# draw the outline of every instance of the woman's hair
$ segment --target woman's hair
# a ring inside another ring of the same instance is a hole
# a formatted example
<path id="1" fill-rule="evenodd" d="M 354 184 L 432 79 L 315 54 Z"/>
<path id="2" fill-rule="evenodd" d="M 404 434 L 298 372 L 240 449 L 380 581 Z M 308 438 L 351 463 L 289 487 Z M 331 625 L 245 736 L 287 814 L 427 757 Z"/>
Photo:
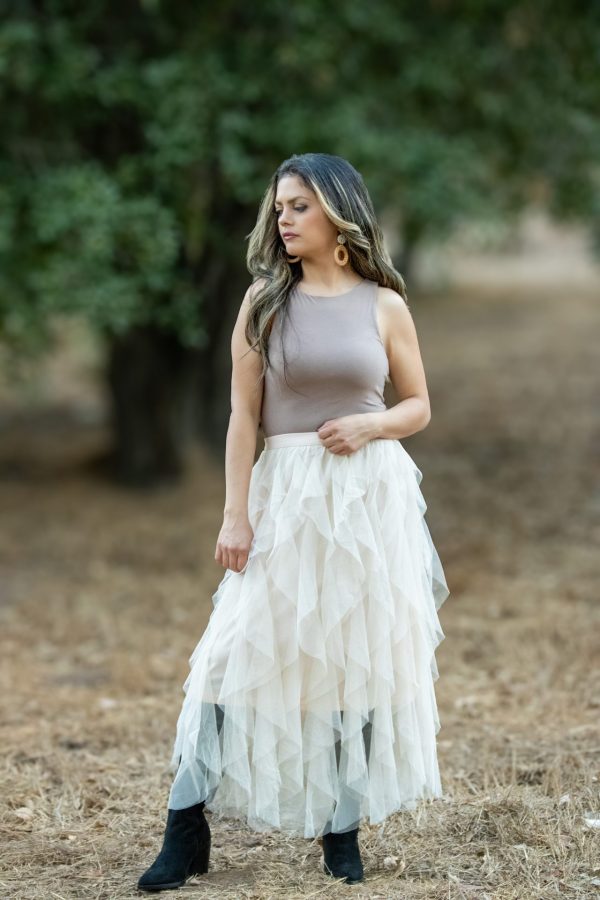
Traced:
<path id="1" fill-rule="evenodd" d="M 261 280 L 251 299 L 246 328 L 246 338 L 251 347 L 261 353 L 264 374 L 269 363 L 268 346 L 270 330 L 276 313 L 280 308 L 287 318 L 287 299 L 291 290 L 301 277 L 301 263 L 288 263 L 286 247 L 280 235 L 275 207 L 276 194 L 279 181 L 284 176 L 295 175 L 315 193 L 326 215 L 346 238 L 345 246 L 349 254 L 349 263 L 360 276 L 397 291 L 406 301 L 406 287 L 403 278 L 393 265 L 384 243 L 383 233 L 376 219 L 372 202 L 361 175 L 350 163 L 341 157 L 324 153 L 307 153 L 294 155 L 282 162 L 273 175 L 261 201 L 256 224 L 250 235 L 246 263 L 254 282 Z"/>

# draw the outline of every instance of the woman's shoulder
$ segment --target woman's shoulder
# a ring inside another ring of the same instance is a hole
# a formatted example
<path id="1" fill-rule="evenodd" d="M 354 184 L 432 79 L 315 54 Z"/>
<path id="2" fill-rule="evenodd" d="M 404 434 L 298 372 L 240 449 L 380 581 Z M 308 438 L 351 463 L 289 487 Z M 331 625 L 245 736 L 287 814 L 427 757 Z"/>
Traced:
<path id="1" fill-rule="evenodd" d="M 265 276 L 259 276 L 254 279 L 248 287 L 244 298 L 252 301 L 259 291 L 266 287 L 270 283 L 270 279 Z"/>
<path id="2" fill-rule="evenodd" d="M 409 309 L 407 301 L 399 292 L 392 288 L 383 286 L 377 283 L 377 295 L 378 305 L 384 310 L 392 312 L 396 312 Z"/>

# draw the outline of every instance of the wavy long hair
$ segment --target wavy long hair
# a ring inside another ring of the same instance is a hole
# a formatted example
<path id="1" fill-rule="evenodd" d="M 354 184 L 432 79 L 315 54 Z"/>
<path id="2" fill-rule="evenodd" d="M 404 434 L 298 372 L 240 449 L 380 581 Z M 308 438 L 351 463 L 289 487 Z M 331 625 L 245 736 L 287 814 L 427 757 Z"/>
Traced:
<path id="1" fill-rule="evenodd" d="M 248 270 L 253 277 L 252 283 L 263 280 L 252 296 L 246 326 L 246 338 L 251 348 L 260 351 L 263 363 L 262 376 L 269 364 L 268 346 L 270 331 L 277 311 L 281 309 L 285 323 L 289 294 L 302 275 L 301 262 L 290 263 L 280 234 L 274 206 L 279 180 L 286 175 L 295 175 L 315 193 L 326 215 L 346 239 L 350 265 L 363 278 L 376 281 L 380 286 L 392 288 L 407 300 L 406 286 L 401 274 L 394 268 L 367 189 L 360 173 L 344 158 L 324 153 L 293 154 L 281 163 L 273 175 L 261 201 L 256 224 L 250 234 L 246 260 Z"/>

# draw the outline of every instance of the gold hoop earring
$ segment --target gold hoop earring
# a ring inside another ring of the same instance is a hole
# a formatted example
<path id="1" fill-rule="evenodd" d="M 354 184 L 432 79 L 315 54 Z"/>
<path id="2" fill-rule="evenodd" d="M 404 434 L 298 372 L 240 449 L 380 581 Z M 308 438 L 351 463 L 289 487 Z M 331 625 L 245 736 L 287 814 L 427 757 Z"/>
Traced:
<path id="1" fill-rule="evenodd" d="M 347 264 L 349 257 L 348 250 L 343 246 L 346 242 L 346 237 L 340 233 L 337 238 L 337 245 L 334 252 L 334 257 L 335 261 L 338 265 L 343 266 Z"/>

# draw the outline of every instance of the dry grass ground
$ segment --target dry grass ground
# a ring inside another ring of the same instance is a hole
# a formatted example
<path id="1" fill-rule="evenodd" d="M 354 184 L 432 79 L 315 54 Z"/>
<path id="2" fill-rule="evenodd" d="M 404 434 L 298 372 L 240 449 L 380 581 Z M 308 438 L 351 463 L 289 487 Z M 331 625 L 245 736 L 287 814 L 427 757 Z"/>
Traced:
<path id="1" fill-rule="evenodd" d="M 599 819 L 598 577 L 600 573 L 600 380 L 597 297 L 594 292 L 495 291 L 413 300 L 434 414 L 429 428 L 404 443 L 423 472 L 429 524 L 453 592 L 440 613 L 446 639 L 438 650 L 439 755 L 445 798 L 360 831 L 367 882 L 353 887 L 333 882 L 320 871 L 320 844 L 275 833 L 260 835 L 235 822 L 215 824 L 210 873 L 187 884 L 181 895 L 202 898 L 372 898 L 512 900 L 597 897 L 600 885 L 599 831 L 588 820 Z M 169 779 L 167 767 L 189 657 L 209 618 L 212 594 L 224 572 L 212 559 L 224 496 L 223 470 L 199 451 L 192 456 L 186 484 L 147 495 L 129 494 L 94 477 L 87 463 L 108 437 L 103 427 L 53 411 L 13 418 L 0 447 L 1 535 L 2 718 L 0 898 L 14 900 L 114 900 L 138 896 L 134 883 L 160 847 Z"/>

